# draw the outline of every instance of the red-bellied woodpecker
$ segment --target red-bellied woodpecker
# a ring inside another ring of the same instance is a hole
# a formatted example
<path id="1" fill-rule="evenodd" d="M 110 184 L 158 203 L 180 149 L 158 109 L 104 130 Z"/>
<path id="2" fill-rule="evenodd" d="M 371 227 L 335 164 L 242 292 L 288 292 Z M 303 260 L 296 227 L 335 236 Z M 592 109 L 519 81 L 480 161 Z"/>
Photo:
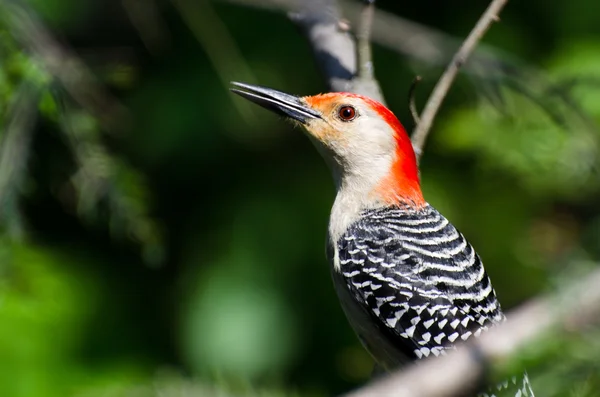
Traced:
<path id="1" fill-rule="evenodd" d="M 457 343 L 479 334 L 495 324 L 504 321 L 504 315 L 479 256 L 459 231 L 423 199 L 415 155 L 410 140 L 398 119 L 383 105 L 367 97 L 350 93 L 332 93 L 298 98 L 275 90 L 234 82 L 233 92 L 279 114 L 298 122 L 306 131 L 331 168 L 337 189 L 329 223 L 328 252 L 335 288 L 349 322 L 378 365 L 388 370 L 415 359 L 443 354 Z M 503 388 L 518 397 L 534 396 L 525 375 L 521 380 L 506 383 L 486 395 L 493 395 Z"/>

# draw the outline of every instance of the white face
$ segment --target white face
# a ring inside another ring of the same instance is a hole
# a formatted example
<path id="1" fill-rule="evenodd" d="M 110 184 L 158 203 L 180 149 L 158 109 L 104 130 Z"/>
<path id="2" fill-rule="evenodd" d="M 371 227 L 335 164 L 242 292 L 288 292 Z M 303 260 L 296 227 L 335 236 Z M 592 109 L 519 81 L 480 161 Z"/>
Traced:
<path id="1" fill-rule="evenodd" d="M 377 181 L 387 174 L 395 158 L 397 145 L 394 131 L 383 117 L 360 98 L 352 97 L 343 97 L 336 100 L 311 103 L 311 98 L 305 98 L 306 102 L 313 107 L 321 111 L 323 118 L 310 120 L 304 127 L 323 155 L 332 169 L 336 183 L 342 183 L 344 179 L 356 177 L 365 181 Z"/>

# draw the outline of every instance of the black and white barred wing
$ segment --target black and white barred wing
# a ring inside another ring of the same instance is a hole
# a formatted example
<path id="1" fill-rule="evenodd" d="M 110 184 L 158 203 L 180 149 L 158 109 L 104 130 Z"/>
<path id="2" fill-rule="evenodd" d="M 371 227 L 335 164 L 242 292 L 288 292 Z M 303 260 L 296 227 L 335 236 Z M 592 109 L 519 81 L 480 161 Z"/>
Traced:
<path id="1" fill-rule="evenodd" d="M 503 315 L 488 277 L 478 256 L 471 245 L 447 220 L 432 207 L 428 206 L 418 212 L 408 212 L 399 208 L 387 208 L 365 212 L 338 241 L 338 250 L 340 271 L 352 295 L 377 321 L 391 332 L 393 340 L 400 340 L 403 345 L 398 347 L 410 357 L 420 358 L 439 354 L 459 341 L 468 339 L 472 335 L 476 336 L 490 325 L 503 320 Z"/>

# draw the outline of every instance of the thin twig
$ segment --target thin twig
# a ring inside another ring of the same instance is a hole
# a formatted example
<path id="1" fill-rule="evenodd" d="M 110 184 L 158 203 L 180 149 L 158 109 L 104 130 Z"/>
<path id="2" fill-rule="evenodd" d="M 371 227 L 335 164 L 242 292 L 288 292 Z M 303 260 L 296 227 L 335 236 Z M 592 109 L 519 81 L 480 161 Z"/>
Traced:
<path id="1" fill-rule="evenodd" d="M 509 0 L 493 0 L 479 20 L 463 44 L 455 55 L 436 85 L 425 107 L 421 117 L 421 121 L 416 127 L 413 133 L 412 138 L 413 145 L 418 160 L 422 153 L 425 142 L 436 115 L 460 68 L 466 61 L 492 23 L 498 20 L 498 14 Z"/>
<path id="2" fill-rule="evenodd" d="M 371 32 L 375 7 L 375 0 L 364 0 L 365 4 L 364 8 L 361 14 L 360 24 L 357 33 L 358 69 L 358 76 L 361 78 L 373 78 L 373 68 L 371 42 Z"/>
<path id="3" fill-rule="evenodd" d="M 357 43 L 357 75 L 352 79 L 351 86 L 351 91 L 369 96 L 385 104 L 384 97 L 378 82 L 374 76 L 374 65 L 372 59 L 372 55 L 371 34 L 375 9 L 375 0 L 363 0 L 365 4 L 360 14 L 360 19 L 358 23 L 358 28 L 356 33 Z"/>
<path id="4" fill-rule="evenodd" d="M 415 125 L 419 125 L 420 119 L 419 114 L 416 106 L 415 97 L 416 88 L 418 84 L 422 79 L 418 74 L 414 79 L 410 86 L 408 95 L 409 99 L 409 109 Z"/>
<path id="5" fill-rule="evenodd" d="M 472 338 L 457 349 L 441 357 L 423 360 L 347 394 L 345 397 L 446 397 L 466 395 L 479 385 L 487 367 L 502 363 L 523 350 L 525 346 L 539 346 L 540 353 L 544 354 L 544 345 L 535 342 L 550 336 L 563 339 L 568 335 L 590 331 L 591 326 L 598 326 L 600 310 L 600 270 L 594 270 L 590 274 L 553 295 L 533 300 L 508 314 L 508 321 L 484 333 L 478 338 Z M 528 351 L 528 355 L 535 355 L 534 351 Z"/>
<path id="6" fill-rule="evenodd" d="M 406 19 L 379 9 L 375 9 L 371 34 L 371 41 L 392 50 L 431 65 L 444 65 L 455 52 L 462 41 L 438 30 Z M 220 1 L 252 7 L 257 7 L 274 11 L 285 11 L 293 13 L 299 12 L 313 0 L 302 1 L 294 0 L 222 0 Z M 340 5 L 352 26 L 360 25 L 364 10 L 364 6 L 355 1 L 339 0 Z M 481 48 L 485 46 L 478 46 L 477 55 L 480 60 L 485 60 L 487 65 L 495 65 L 494 70 L 498 69 L 498 65 L 503 64 L 502 59 L 495 54 L 496 50 Z M 326 0 L 321 5 L 321 13 L 325 12 L 330 1 Z M 339 53 L 348 52 L 348 47 L 343 47 Z"/>
<path id="7" fill-rule="evenodd" d="M 285 5 L 283 1 L 276 5 L 293 10 L 288 14 L 291 20 L 300 26 L 311 45 L 316 60 L 332 91 L 349 91 L 365 95 L 384 103 L 384 99 L 378 83 L 373 77 L 370 53 L 370 44 L 365 45 L 363 50 L 356 50 L 356 44 L 342 22 L 336 0 L 307 0 L 302 2 L 292 2 Z M 361 28 L 363 37 L 368 41 L 371 22 L 366 21 Z M 372 71 L 361 74 L 360 68 L 368 62 Z M 366 19 L 372 18 L 373 6 L 366 6 L 372 9 L 366 13 Z M 362 59 L 364 55 L 368 56 L 363 63 Z"/>

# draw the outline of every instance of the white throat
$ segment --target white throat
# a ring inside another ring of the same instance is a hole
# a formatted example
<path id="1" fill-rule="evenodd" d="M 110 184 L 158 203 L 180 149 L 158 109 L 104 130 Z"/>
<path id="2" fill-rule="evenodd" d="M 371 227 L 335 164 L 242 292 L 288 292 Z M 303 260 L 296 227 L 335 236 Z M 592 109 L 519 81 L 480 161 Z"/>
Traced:
<path id="1" fill-rule="evenodd" d="M 374 189 L 381 180 L 388 175 L 393 159 L 389 156 L 379 156 L 377 157 L 344 165 L 346 169 L 343 173 L 338 165 L 333 165 L 332 170 L 337 192 L 331 212 L 329 224 L 329 240 L 335 244 L 353 222 L 359 218 L 361 212 L 367 209 L 376 208 L 384 205 L 374 193 Z"/>

